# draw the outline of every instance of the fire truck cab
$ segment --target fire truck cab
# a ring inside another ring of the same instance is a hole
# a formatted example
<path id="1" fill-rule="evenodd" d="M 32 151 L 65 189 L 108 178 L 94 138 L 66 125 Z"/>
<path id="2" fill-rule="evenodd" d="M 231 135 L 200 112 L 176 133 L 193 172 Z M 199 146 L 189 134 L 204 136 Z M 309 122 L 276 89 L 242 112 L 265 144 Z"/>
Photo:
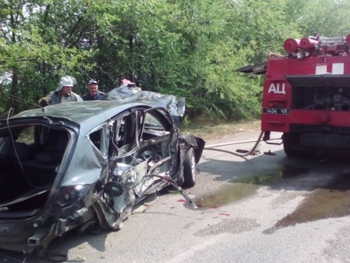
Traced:
<path id="1" fill-rule="evenodd" d="M 304 38 L 300 40 L 291 38 L 286 39 L 283 46 L 287 55 L 269 54 L 267 62 L 245 67 L 236 71 L 241 72 L 259 74 L 266 74 L 263 91 L 261 129 L 264 133 L 263 140 L 268 141 L 270 137 L 270 132 L 282 132 L 283 145 L 286 155 L 290 157 L 310 155 L 320 152 L 338 151 L 350 151 L 350 56 L 349 52 L 350 42 L 350 34 L 345 37 L 334 37 L 330 38 L 319 36 Z"/>

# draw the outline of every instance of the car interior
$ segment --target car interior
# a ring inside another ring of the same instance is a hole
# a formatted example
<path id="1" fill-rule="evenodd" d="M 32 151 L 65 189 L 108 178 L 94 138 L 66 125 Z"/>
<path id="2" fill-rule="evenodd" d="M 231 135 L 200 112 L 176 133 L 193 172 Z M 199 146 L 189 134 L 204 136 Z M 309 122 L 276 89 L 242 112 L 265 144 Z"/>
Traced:
<path id="1" fill-rule="evenodd" d="M 6 215 L 11 216 L 23 216 L 28 211 L 28 216 L 39 209 L 45 202 L 51 186 L 54 181 L 68 142 L 68 132 L 63 130 L 57 130 L 41 125 L 22 125 L 0 130 L 0 165 L 1 169 L 0 184 L 0 189 L 1 193 L 0 200 L 0 213 L 6 211 Z"/>

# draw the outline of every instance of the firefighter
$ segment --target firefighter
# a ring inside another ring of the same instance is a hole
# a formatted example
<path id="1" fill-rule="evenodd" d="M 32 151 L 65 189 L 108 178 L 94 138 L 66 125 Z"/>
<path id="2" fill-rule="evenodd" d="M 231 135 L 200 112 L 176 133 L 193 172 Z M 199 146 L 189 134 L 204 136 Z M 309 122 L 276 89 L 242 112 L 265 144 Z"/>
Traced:
<path id="1" fill-rule="evenodd" d="M 83 99 L 77 94 L 72 91 L 72 89 L 76 83 L 76 79 L 73 77 L 69 76 L 65 76 L 60 79 L 57 89 L 53 92 L 52 92 L 45 97 L 39 100 L 39 105 L 42 106 L 52 105 L 54 104 L 70 102 L 83 101 Z"/>

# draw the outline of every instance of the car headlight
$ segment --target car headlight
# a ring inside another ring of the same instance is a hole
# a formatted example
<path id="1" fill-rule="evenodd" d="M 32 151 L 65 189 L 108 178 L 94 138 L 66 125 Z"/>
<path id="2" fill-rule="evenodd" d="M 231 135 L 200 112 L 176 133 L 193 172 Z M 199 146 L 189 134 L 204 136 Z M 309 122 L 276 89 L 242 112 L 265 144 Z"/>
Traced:
<path id="1" fill-rule="evenodd" d="M 58 199 L 57 204 L 62 207 L 71 205 L 74 202 L 79 200 L 87 194 L 89 187 L 89 185 L 77 185 L 75 186 L 65 186 L 60 188 L 60 191 Z"/>

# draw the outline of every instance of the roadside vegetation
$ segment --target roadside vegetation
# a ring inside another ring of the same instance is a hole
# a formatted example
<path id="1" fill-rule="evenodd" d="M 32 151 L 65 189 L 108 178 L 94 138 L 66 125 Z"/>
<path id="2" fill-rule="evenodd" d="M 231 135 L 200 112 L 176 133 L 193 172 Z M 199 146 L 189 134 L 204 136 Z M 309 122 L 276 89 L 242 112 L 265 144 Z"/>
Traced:
<path id="1" fill-rule="evenodd" d="M 3 112 L 12 107 L 16 112 L 33 107 L 42 96 L 55 89 L 60 76 L 68 74 L 74 76 L 78 81 L 74 92 L 84 95 L 87 82 L 91 77 L 100 81 L 100 89 L 106 92 L 117 86 L 123 78 L 131 79 L 144 89 L 186 97 L 187 124 L 192 126 L 200 120 L 215 122 L 222 121 L 239 121 L 257 117 L 260 112 L 263 76 L 249 76 L 236 73 L 235 69 L 254 63 L 263 62 L 271 51 L 283 53 L 282 47 L 285 39 L 290 37 L 300 38 L 318 33 L 324 36 L 339 36 L 348 34 L 350 1 L 346 0 L 315 0 L 311 1 L 297 0 L 192 0 L 127 0 L 123 1 L 101 0 L 51 0 L 19 1 L 5 0 L 0 6 L 0 111 Z"/>

